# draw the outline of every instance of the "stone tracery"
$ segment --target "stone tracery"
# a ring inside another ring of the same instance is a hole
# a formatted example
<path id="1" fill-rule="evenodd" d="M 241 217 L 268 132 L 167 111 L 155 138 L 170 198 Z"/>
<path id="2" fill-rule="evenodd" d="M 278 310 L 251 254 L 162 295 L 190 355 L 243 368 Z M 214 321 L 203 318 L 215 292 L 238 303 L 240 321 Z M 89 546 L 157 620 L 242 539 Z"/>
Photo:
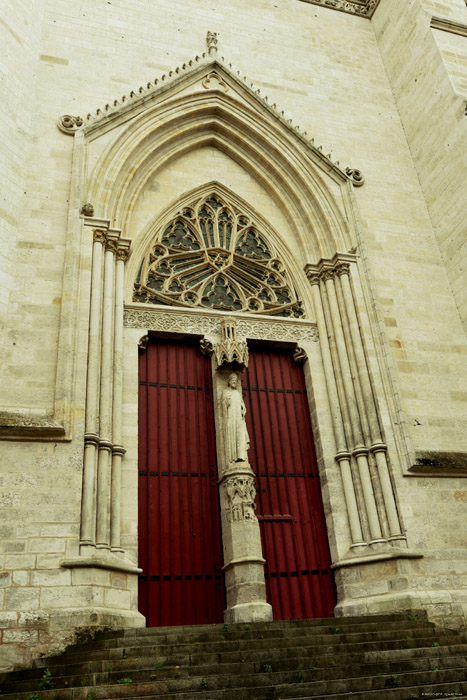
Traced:
<path id="1" fill-rule="evenodd" d="M 133 300 L 146 303 L 176 306 L 198 306 L 226 311 L 250 312 L 267 315 L 299 318 L 303 316 L 302 303 L 299 299 L 289 276 L 272 244 L 266 239 L 249 216 L 215 194 L 211 194 L 180 210 L 176 216 L 158 235 L 155 243 L 143 261 L 135 283 Z"/>

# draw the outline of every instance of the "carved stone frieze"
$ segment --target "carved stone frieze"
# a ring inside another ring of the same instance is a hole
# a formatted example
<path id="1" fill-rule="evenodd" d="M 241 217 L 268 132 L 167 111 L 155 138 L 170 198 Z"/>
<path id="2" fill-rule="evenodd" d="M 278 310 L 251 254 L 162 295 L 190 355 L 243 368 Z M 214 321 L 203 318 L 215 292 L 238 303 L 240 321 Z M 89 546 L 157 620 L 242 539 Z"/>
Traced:
<path id="1" fill-rule="evenodd" d="M 248 520 L 257 520 L 255 513 L 255 502 L 256 492 L 254 478 L 246 475 L 238 475 L 230 478 L 226 480 L 223 486 L 227 499 L 227 518 L 229 522 L 238 522 Z"/>
<path id="2" fill-rule="evenodd" d="M 217 331 L 219 323 L 218 319 L 210 316 L 190 314 L 175 314 L 166 312 L 150 311 L 145 311 L 133 309 L 125 309 L 124 316 L 124 326 L 130 328 L 144 328 L 148 330 L 187 333 L 191 333 L 199 335 L 208 334 Z"/>
<path id="3" fill-rule="evenodd" d="M 73 135 L 77 130 L 83 126 L 83 120 L 80 116 L 64 115 L 58 119 L 57 124 L 58 128 L 65 134 Z"/>
<path id="4" fill-rule="evenodd" d="M 309 341 L 318 342 L 318 333 L 317 328 L 313 325 L 296 324 L 264 323 L 261 321 L 248 321 L 240 320 L 237 324 L 237 332 L 239 336 L 254 339 L 303 342 Z"/>
<path id="5" fill-rule="evenodd" d="M 202 335 L 215 333 L 220 334 L 221 319 L 217 316 L 197 313 L 186 312 L 182 313 L 153 310 L 142 310 L 126 307 L 124 314 L 124 325 L 128 328 L 139 328 L 149 330 L 175 332 Z M 247 338 L 289 342 L 318 342 L 318 332 L 315 324 L 296 323 L 288 321 L 252 320 L 238 319 L 236 328 L 237 332 L 237 337 L 243 340 Z"/>
<path id="6" fill-rule="evenodd" d="M 302 0 L 300 1 L 322 6 L 327 8 L 336 10 L 363 17 L 370 19 L 379 3 L 381 0 Z"/>

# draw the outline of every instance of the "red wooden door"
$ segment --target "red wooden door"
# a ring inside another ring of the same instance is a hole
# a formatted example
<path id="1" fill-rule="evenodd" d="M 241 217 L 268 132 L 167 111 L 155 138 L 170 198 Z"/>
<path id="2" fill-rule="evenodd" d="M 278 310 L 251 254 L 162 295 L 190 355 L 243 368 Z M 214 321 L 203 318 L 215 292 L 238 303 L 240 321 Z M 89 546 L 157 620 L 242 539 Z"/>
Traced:
<path id="1" fill-rule="evenodd" d="M 147 626 L 158 626 L 222 622 L 225 599 L 222 569 L 222 556 L 215 446 L 210 359 L 202 355 L 196 345 L 156 339 L 149 342 L 139 359 L 139 564 L 143 571 L 139 581 L 139 611 L 147 617 Z"/>
<path id="2" fill-rule="evenodd" d="M 275 619 L 296 619 L 332 616 L 336 600 L 319 479 L 303 371 L 302 367 L 294 363 L 290 352 L 264 349 L 250 348 L 249 368 L 242 380 L 244 398 L 247 409 L 247 424 L 251 441 L 249 459 L 257 477 L 257 515 L 260 522 L 263 551 L 266 560 L 265 577 L 268 600 L 272 606 Z"/>

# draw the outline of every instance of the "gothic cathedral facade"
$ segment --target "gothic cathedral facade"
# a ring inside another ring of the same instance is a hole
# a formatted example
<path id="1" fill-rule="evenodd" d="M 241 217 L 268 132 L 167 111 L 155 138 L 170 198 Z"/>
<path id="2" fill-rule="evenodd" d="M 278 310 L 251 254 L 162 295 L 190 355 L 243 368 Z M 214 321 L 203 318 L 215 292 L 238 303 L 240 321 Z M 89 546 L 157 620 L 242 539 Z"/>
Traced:
<path id="1" fill-rule="evenodd" d="M 437 624 L 462 628 L 467 618 L 467 337 L 467 192 L 467 8 L 465 0 L 236 0 L 221 6 L 209 0 L 80 0 L 8 0 L 0 29 L 3 43 L 0 158 L 3 165 L 0 268 L 1 342 L 0 474 L 0 669 L 22 666 L 37 654 L 62 650 L 78 630 L 341 616 L 424 609 Z"/>

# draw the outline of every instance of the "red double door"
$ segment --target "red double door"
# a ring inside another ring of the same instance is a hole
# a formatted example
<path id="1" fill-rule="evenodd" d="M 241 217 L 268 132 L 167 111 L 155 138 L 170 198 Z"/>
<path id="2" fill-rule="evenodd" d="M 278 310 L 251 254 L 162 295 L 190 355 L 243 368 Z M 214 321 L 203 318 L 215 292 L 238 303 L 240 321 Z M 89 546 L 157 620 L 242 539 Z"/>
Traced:
<path id="1" fill-rule="evenodd" d="M 221 622 L 225 605 L 212 395 L 211 363 L 194 344 L 156 339 L 149 342 L 145 351 L 140 354 L 139 385 L 139 564 L 143 571 L 139 579 L 139 609 L 146 616 L 148 626 L 157 626 Z M 253 348 L 250 352 L 249 369 L 242 377 L 243 392 L 247 410 L 247 423 L 251 441 L 249 458 L 257 477 L 257 513 L 260 523 L 263 551 L 266 562 L 265 577 L 268 600 L 272 605 L 275 619 L 287 619 L 331 616 L 335 602 L 324 516 L 302 367 L 294 364 L 290 353 Z"/>

